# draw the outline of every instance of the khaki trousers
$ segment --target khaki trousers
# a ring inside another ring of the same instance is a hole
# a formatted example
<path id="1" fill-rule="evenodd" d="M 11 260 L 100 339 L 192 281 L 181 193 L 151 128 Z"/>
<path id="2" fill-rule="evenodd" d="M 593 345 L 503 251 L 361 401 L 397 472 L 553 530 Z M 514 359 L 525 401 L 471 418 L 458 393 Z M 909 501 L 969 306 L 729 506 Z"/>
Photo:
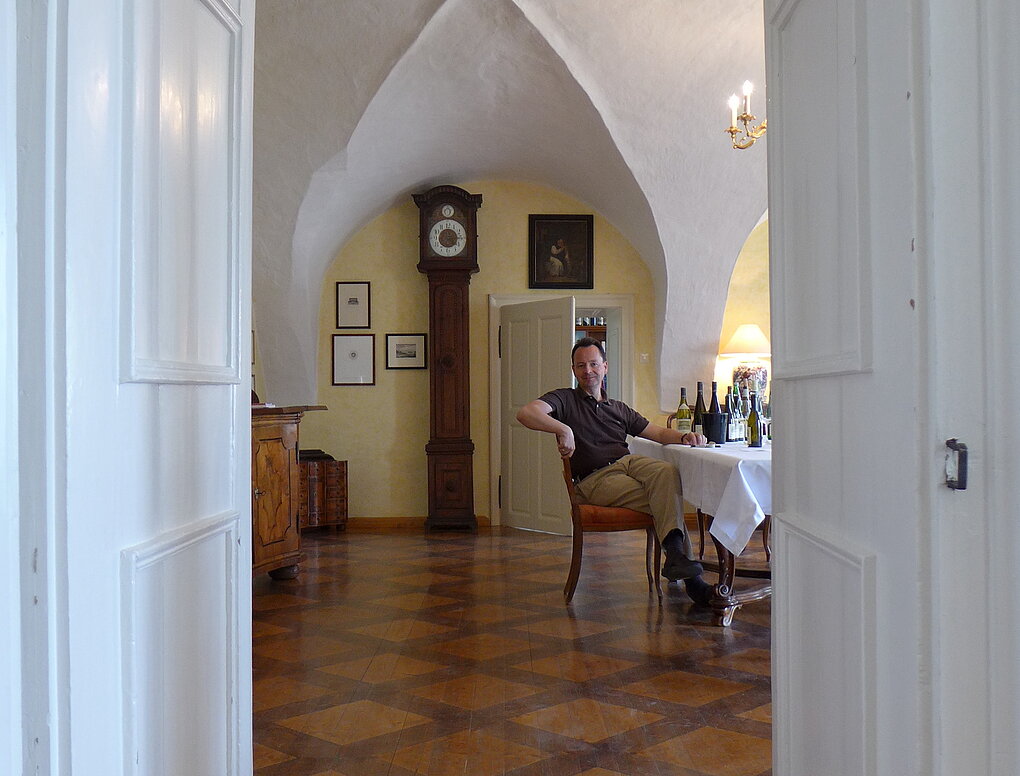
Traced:
<path id="1" fill-rule="evenodd" d="M 592 473 L 575 486 L 575 492 L 586 503 L 602 506 L 624 507 L 652 514 L 660 542 L 672 530 L 679 529 L 683 535 L 683 553 L 690 559 L 694 559 L 693 548 L 684 526 L 682 488 L 677 469 L 669 462 L 630 453 L 612 464 Z"/>

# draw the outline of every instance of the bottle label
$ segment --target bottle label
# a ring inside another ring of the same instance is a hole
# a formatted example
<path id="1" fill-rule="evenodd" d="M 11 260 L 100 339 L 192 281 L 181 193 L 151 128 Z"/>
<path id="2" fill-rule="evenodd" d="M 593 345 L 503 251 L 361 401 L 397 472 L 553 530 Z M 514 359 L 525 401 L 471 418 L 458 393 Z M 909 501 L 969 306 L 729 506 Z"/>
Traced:
<path id="1" fill-rule="evenodd" d="M 697 424 L 693 426 L 693 430 L 695 433 L 702 434 L 704 433 L 702 424 Z"/>
<path id="2" fill-rule="evenodd" d="M 689 418 L 677 418 L 677 422 L 676 425 L 677 429 L 681 434 L 688 433 L 692 431 L 692 419 L 688 417 Z"/>

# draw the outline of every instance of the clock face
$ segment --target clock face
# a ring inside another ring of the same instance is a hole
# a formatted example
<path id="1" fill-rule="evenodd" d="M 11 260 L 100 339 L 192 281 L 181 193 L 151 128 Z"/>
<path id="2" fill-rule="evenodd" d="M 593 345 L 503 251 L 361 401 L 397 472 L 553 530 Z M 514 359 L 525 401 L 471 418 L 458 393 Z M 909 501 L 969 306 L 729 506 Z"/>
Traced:
<path id="1" fill-rule="evenodd" d="M 467 236 L 466 231 L 462 224 L 450 218 L 445 218 L 436 222 L 429 231 L 429 244 L 433 252 L 438 256 L 449 257 L 456 256 L 464 250 L 467 242 Z M 445 215 L 446 205 L 441 212 Z"/>

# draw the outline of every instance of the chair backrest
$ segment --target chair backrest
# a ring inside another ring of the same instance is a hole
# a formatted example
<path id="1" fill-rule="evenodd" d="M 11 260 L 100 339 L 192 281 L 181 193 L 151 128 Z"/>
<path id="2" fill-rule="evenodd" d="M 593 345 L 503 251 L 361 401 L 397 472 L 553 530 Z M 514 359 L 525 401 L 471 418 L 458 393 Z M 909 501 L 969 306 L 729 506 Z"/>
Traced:
<path id="1" fill-rule="evenodd" d="M 562 457 L 563 471 L 563 475 L 570 503 L 571 511 L 571 515 L 572 529 L 575 534 L 584 530 L 584 526 L 582 512 L 578 498 L 575 490 L 573 477 L 569 457 Z M 593 508 L 588 507 L 589 511 Z"/>
<path id="2" fill-rule="evenodd" d="M 562 457 L 563 471 L 563 475 L 572 509 L 577 505 L 577 498 L 574 487 L 574 483 L 571 469 L 569 457 Z"/>

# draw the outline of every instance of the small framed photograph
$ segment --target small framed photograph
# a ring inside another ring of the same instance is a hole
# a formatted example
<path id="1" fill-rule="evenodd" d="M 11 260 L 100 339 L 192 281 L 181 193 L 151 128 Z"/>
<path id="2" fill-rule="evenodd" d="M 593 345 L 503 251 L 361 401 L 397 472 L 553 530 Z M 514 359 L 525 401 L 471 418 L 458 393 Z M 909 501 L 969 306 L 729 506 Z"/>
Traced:
<path id="1" fill-rule="evenodd" d="M 529 288 L 578 289 L 593 289 L 593 216 L 589 214 L 570 215 L 564 214 L 538 215 L 532 213 L 529 217 Z"/>
<path id="2" fill-rule="evenodd" d="M 370 282 L 336 282 L 336 329 L 353 328 L 370 328 Z"/>
<path id="3" fill-rule="evenodd" d="M 358 385 L 375 385 L 374 334 L 334 334 L 332 338 L 332 382 L 333 386 Z"/>
<path id="4" fill-rule="evenodd" d="M 426 348 L 427 336 L 424 332 L 413 334 L 386 334 L 386 369 L 427 369 L 427 352 Z"/>

